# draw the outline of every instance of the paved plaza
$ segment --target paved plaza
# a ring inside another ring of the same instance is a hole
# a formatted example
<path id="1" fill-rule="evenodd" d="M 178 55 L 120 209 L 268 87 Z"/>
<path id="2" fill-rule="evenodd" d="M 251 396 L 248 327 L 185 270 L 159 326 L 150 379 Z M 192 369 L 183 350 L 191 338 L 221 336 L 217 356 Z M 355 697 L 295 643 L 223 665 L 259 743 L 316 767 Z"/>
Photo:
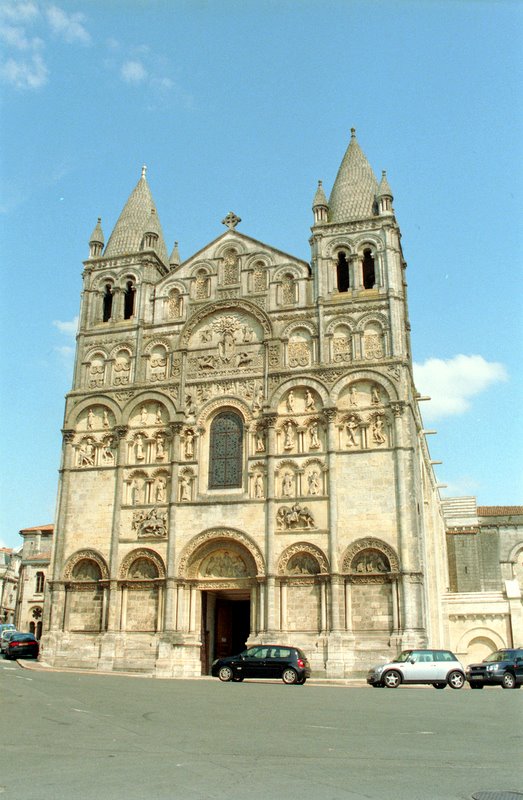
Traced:
<path id="1" fill-rule="evenodd" d="M 3 755 L 0 776 L 0 794 L 8 800 L 211 800 L 286 798 L 316 800 L 468 800 L 477 791 L 523 792 L 523 691 L 483 690 L 440 691 L 425 687 L 374 690 L 361 684 L 343 685 L 309 682 L 304 686 L 286 686 L 279 682 L 251 682 L 224 684 L 212 679 L 166 680 L 128 676 L 44 671 L 32 663 L 30 668 L 0 660 L 0 727 Z"/>

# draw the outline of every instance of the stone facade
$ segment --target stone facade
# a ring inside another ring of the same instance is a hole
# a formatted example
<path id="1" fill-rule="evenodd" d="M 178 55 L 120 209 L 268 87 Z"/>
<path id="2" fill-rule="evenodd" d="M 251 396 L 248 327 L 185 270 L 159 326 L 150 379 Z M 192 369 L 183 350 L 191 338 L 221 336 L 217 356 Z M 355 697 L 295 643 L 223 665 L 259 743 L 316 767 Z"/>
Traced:
<path id="1" fill-rule="evenodd" d="M 451 648 L 465 664 L 480 660 L 491 652 L 501 647 L 523 647 L 523 506 L 500 507 L 492 506 L 477 506 L 475 497 L 450 498 L 442 502 L 447 530 L 447 547 L 449 567 L 449 587 L 444 599 L 444 614 L 448 632 L 447 637 Z"/>
<path id="2" fill-rule="evenodd" d="M 32 633 L 40 640 L 43 628 L 45 588 L 50 564 L 53 535 L 53 525 L 44 525 L 23 529 L 19 532 L 23 539 L 16 602 L 15 624 L 18 630 Z"/>
<path id="3" fill-rule="evenodd" d="M 378 183 L 353 133 L 328 202 L 320 183 L 314 198 L 310 264 L 237 231 L 240 220 L 231 212 L 225 218 L 226 231 L 181 264 L 176 244 L 169 258 L 144 170 L 105 247 L 100 220 L 91 235 L 89 257 L 85 264 L 73 388 L 67 396 L 55 540 L 43 654 L 49 664 L 148 670 L 165 677 L 207 674 L 213 658 L 258 642 L 284 642 L 304 648 L 316 675 L 339 677 L 361 674 L 374 661 L 394 655 L 401 646 L 445 645 L 441 598 L 448 584 L 443 517 L 413 382 L 404 260 L 386 174 Z"/>
<path id="4" fill-rule="evenodd" d="M 0 623 L 14 623 L 15 619 L 16 603 L 16 599 L 18 587 L 18 581 L 21 558 L 21 553 L 10 548 L 1 547 L 0 550 Z"/>

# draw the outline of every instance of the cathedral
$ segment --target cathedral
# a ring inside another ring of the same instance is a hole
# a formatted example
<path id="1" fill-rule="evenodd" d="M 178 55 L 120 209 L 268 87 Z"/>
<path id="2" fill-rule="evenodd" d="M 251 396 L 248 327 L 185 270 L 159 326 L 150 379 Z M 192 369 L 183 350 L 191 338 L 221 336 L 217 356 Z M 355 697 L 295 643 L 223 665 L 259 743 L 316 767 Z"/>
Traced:
<path id="1" fill-rule="evenodd" d="M 256 643 L 284 643 L 304 649 L 316 677 L 341 678 L 362 675 L 373 662 L 394 656 L 401 647 L 446 646 L 441 599 L 448 586 L 444 520 L 413 379 L 405 263 L 386 173 L 378 181 L 353 132 L 328 199 L 320 181 L 313 199 L 309 262 L 248 236 L 235 212 L 225 215 L 223 233 L 181 263 L 176 243 L 170 256 L 144 168 L 106 243 L 100 221 L 93 230 L 84 271 L 73 385 L 66 399 L 55 533 L 44 622 L 43 657 L 48 664 L 107 670 L 134 670 L 170 677 L 208 675 L 213 660 Z"/>

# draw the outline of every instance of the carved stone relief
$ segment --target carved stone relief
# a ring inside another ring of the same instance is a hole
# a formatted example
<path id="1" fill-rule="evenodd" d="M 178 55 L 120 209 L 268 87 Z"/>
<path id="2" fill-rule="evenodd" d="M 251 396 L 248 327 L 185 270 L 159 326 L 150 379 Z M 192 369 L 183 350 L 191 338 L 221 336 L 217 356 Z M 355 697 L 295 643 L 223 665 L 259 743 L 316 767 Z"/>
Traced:
<path id="1" fill-rule="evenodd" d="M 147 511 L 137 511 L 133 513 L 132 524 L 132 528 L 138 538 L 150 537 L 161 538 L 167 536 L 167 512 L 156 507 Z"/>
<path id="2" fill-rule="evenodd" d="M 302 506 L 298 503 L 295 503 L 289 507 L 283 506 L 278 509 L 276 517 L 277 527 L 281 530 L 315 529 L 316 525 L 312 513 L 306 506 Z"/>

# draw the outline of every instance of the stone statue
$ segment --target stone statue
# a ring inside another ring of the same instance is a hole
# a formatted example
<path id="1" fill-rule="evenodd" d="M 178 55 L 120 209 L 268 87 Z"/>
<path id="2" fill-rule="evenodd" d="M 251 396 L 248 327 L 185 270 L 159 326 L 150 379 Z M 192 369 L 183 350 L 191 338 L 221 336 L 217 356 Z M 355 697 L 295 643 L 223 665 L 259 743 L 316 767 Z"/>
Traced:
<path id="1" fill-rule="evenodd" d="M 350 406 L 352 407 L 356 407 L 357 405 L 357 401 L 356 390 L 354 385 L 351 385 L 349 391 L 349 398 Z"/>
<path id="2" fill-rule="evenodd" d="M 156 411 L 156 424 L 162 424 L 162 408 L 160 404 L 158 404 Z"/>
<path id="3" fill-rule="evenodd" d="M 286 507 L 282 507 L 278 510 L 276 518 L 277 524 L 280 529 L 308 529 L 315 528 L 314 520 L 311 512 L 307 507 L 303 507 L 298 503 L 294 503 L 290 508 Z"/>
<path id="4" fill-rule="evenodd" d="M 140 412 L 140 421 L 142 425 L 146 425 L 148 417 L 146 405 L 142 405 Z"/>
<path id="5" fill-rule="evenodd" d="M 320 446 L 320 442 L 318 436 L 318 423 L 314 420 L 309 427 L 310 445 L 310 449 L 318 449 Z"/>
<path id="6" fill-rule="evenodd" d="M 380 394 L 380 390 L 378 386 L 377 385 L 373 385 L 371 389 L 371 404 L 375 405 L 379 405 L 381 401 Z"/>
<path id="7" fill-rule="evenodd" d="M 256 499 L 260 499 L 264 497 L 264 493 L 263 478 L 260 473 L 256 473 L 254 480 L 254 496 Z"/>
<path id="8" fill-rule="evenodd" d="M 256 452 L 264 452 L 265 448 L 264 433 L 263 428 L 259 427 L 256 432 Z"/>
<path id="9" fill-rule="evenodd" d="M 192 498 L 190 496 L 191 484 L 190 479 L 187 475 L 183 474 L 180 478 L 179 482 L 180 488 L 180 501 L 188 501 Z"/>
<path id="10" fill-rule="evenodd" d="M 289 472 L 285 472 L 282 478 L 282 496 L 292 496 L 294 487 L 293 475 Z"/>
<path id="11" fill-rule="evenodd" d="M 284 425 L 284 449 L 292 449 L 294 445 L 294 426 L 289 419 Z"/>
<path id="12" fill-rule="evenodd" d="M 194 445 L 193 447 L 194 439 L 194 432 L 190 429 L 188 429 L 185 434 L 185 459 L 192 459 L 194 456 Z"/>
<path id="13" fill-rule="evenodd" d="M 287 404 L 286 402 L 288 412 L 293 413 L 295 410 L 295 399 L 293 390 L 290 390 L 287 397 Z"/>
<path id="14" fill-rule="evenodd" d="M 144 460 L 145 456 L 144 452 L 143 439 L 144 437 L 140 434 L 136 437 L 135 444 L 135 452 L 136 460 Z"/>
<path id="15" fill-rule="evenodd" d="M 320 488 L 320 476 L 318 470 L 313 470 L 308 477 L 308 493 L 311 495 L 315 495 L 319 494 Z"/>
<path id="16" fill-rule="evenodd" d="M 315 401 L 313 396 L 309 389 L 307 389 L 305 395 L 305 410 L 307 411 L 311 411 L 315 410 Z"/>
<path id="17" fill-rule="evenodd" d="M 104 444 L 102 452 L 102 456 L 103 462 L 107 464 L 114 462 L 114 455 L 112 451 L 113 437 L 109 436 L 106 440 Z"/>
<path id="18" fill-rule="evenodd" d="M 163 433 L 159 432 L 156 438 L 156 460 L 164 460 L 165 456 L 165 437 Z"/>
<path id="19" fill-rule="evenodd" d="M 110 426 L 108 415 L 108 413 L 105 409 L 103 412 L 103 427 L 104 429 L 108 429 Z"/>
<path id="20" fill-rule="evenodd" d="M 88 411 L 87 418 L 87 430 L 92 430 L 93 428 L 94 417 L 94 413 L 91 407 Z"/>
<path id="21" fill-rule="evenodd" d="M 166 491 L 167 481 L 163 476 L 159 476 L 157 480 L 155 492 L 155 501 L 164 503 L 166 499 Z"/>
<path id="22" fill-rule="evenodd" d="M 82 443 L 79 453 L 79 466 L 94 466 L 95 460 L 95 448 L 93 440 L 90 436 L 86 441 Z"/>
<path id="23" fill-rule="evenodd" d="M 381 444 L 385 443 L 386 439 L 384 434 L 384 430 L 383 419 L 380 415 L 377 415 L 372 425 L 372 433 L 373 439 L 377 444 Z"/>
<path id="24" fill-rule="evenodd" d="M 357 446 L 358 444 L 356 437 L 359 429 L 359 424 L 357 419 L 353 414 L 349 419 L 347 423 L 347 432 L 348 436 L 347 441 L 347 446 Z"/>

